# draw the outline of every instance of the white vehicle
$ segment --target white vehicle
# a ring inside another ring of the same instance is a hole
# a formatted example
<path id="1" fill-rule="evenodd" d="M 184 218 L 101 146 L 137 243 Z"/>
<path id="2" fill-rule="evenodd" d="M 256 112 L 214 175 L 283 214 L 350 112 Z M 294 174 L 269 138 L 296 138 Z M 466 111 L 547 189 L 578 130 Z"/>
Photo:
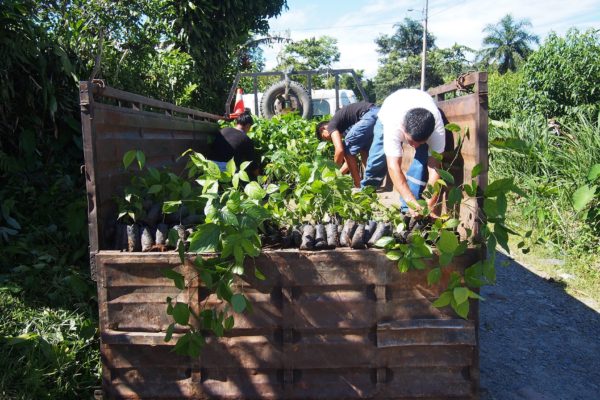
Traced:
<path id="1" fill-rule="evenodd" d="M 311 95 L 312 111 L 312 115 L 317 117 L 334 114 L 336 110 L 335 89 L 318 89 L 312 91 Z M 242 96 L 245 107 L 250 109 L 251 113 L 255 115 L 260 115 L 260 109 L 263 93 L 259 92 L 256 96 L 253 94 L 244 94 Z M 347 105 L 358 101 L 356 96 L 353 90 L 345 89 L 338 89 L 338 106 L 341 108 Z M 258 101 L 254 101 L 256 97 Z"/>

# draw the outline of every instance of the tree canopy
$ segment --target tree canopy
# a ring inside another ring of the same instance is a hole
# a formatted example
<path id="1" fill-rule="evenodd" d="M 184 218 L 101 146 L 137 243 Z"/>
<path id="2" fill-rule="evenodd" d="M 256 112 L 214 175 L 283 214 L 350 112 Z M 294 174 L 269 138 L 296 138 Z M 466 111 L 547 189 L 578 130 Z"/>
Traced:
<path id="1" fill-rule="evenodd" d="M 290 43 L 285 46 L 278 56 L 278 70 L 284 70 L 291 68 L 298 70 L 308 70 L 331 67 L 333 63 L 339 61 L 340 57 L 340 53 L 337 46 L 337 40 L 329 36 L 322 36 L 318 38 L 314 37 Z"/>
<path id="2" fill-rule="evenodd" d="M 507 14 L 497 24 L 490 24 L 485 27 L 483 32 L 487 33 L 483 40 L 484 47 L 481 51 L 481 60 L 485 65 L 496 64 L 500 73 L 504 73 L 508 71 L 515 71 L 519 62 L 525 59 L 532 52 L 531 45 L 539 43 L 539 38 L 535 35 L 528 32 L 527 28 L 531 27 L 531 22 L 525 19 L 521 20 L 515 20 L 511 14 Z"/>

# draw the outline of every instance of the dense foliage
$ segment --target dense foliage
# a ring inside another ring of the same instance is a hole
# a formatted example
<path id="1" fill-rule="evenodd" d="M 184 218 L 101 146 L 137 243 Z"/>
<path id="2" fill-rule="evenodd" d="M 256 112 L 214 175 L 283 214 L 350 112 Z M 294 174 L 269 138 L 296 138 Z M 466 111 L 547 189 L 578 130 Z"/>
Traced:
<path id="1" fill-rule="evenodd" d="M 0 3 L 0 205 L 0 291 L 3 306 L 0 315 L 0 398 L 21 398 L 78 399 L 88 397 L 99 378 L 95 288 L 89 277 L 86 210 L 77 81 L 95 77 L 105 79 L 109 85 L 179 104 L 189 105 L 221 114 L 223 101 L 248 39 L 255 32 L 267 31 L 266 19 L 279 13 L 285 4 L 283 0 L 248 2 L 195 1 L 185 2 L 150 0 L 134 2 L 90 1 L 5 0 Z"/>
<path id="2" fill-rule="evenodd" d="M 600 91 L 597 84 L 600 80 L 600 35 L 598 31 L 590 30 L 583 33 L 573 29 L 567 33 L 565 37 L 560 37 L 553 33 L 549 35 L 542 46 L 530 56 L 522 71 L 523 77 L 523 84 L 519 92 L 520 101 L 516 105 L 527 113 L 534 114 L 539 114 L 549 118 L 575 113 L 579 110 L 598 110 L 600 106 Z"/>
<path id="3" fill-rule="evenodd" d="M 376 39 L 377 51 L 381 56 L 379 60 L 380 64 L 377 74 L 373 81 L 377 100 L 380 104 L 387 96 L 398 89 L 419 87 L 421 78 L 421 62 L 423 27 L 419 22 L 406 18 L 403 23 L 395 25 L 396 31 L 393 35 L 382 35 Z M 438 48 L 435 44 L 435 37 L 428 31 L 427 36 L 426 87 L 430 88 L 455 79 L 461 74 L 472 68 L 471 62 L 467 58 L 467 54 L 473 51 L 465 46 L 454 44 L 451 48 L 445 49 Z"/>

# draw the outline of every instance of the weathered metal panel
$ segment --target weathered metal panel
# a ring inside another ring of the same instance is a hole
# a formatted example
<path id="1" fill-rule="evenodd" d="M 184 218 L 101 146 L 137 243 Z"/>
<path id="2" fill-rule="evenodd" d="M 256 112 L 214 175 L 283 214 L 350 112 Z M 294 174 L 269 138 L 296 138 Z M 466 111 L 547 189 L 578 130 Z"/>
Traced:
<path id="1" fill-rule="evenodd" d="M 104 369 L 110 371 L 108 385 L 114 398 L 145 398 L 146 394 L 160 398 L 187 396 L 191 398 L 325 398 L 407 398 L 425 395 L 433 397 L 446 393 L 458 396 L 475 396 L 476 386 L 471 377 L 477 377 L 476 313 L 469 322 L 457 319 L 451 310 L 434 308 L 431 304 L 443 289 L 442 285 L 426 286 L 426 273 L 415 271 L 401 275 L 395 272 L 395 263 L 387 259 L 381 250 L 340 250 L 319 252 L 267 251 L 248 264 L 249 272 L 254 264 L 269 272 L 269 283 L 241 278 L 238 283 L 254 304 L 254 312 L 236 317 L 236 326 L 223 338 L 210 337 L 199 360 L 175 356 L 169 361 L 169 350 L 175 342 L 164 343 L 162 339 L 167 325 L 165 297 L 176 295 L 171 282 L 162 276 L 162 269 L 174 268 L 189 278 L 195 274 L 191 262 L 181 266 L 177 254 L 131 254 L 115 252 L 99 252 L 97 261 L 102 271 L 100 286 L 107 306 L 101 308 L 101 318 L 109 327 L 102 333 Z M 197 281 L 186 279 L 191 285 L 182 295 L 187 302 L 209 301 L 213 306 L 221 302 L 213 295 L 203 299 L 196 297 Z M 453 270 L 464 268 L 466 261 L 476 258 L 479 251 L 469 250 L 449 267 L 443 279 Z M 141 383 L 163 385 L 172 388 L 170 394 L 148 393 Z M 326 265 L 334 259 L 345 260 L 347 267 L 330 274 Z M 184 374 L 195 370 L 202 377 L 195 381 Z M 159 370 L 171 369 L 168 380 Z M 250 281 L 254 281 L 262 287 L 256 289 Z M 419 380 L 411 369 L 419 370 Z"/>
<path id="2" fill-rule="evenodd" d="M 219 120 L 219 116 L 181 107 L 110 88 L 103 87 L 87 82 L 80 82 L 80 97 L 84 150 L 86 166 L 86 185 L 88 196 L 88 212 L 90 243 L 90 251 L 94 253 L 101 249 L 111 248 L 110 244 L 116 212 L 113 196 L 124 188 L 129 182 L 128 173 L 123 169 L 122 158 L 128 150 L 143 150 L 146 156 L 147 165 L 157 167 L 169 165 L 176 170 L 183 168 L 184 162 L 176 162 L 177 158 L 186 150 L 192 148 L 197 151 L 206 153 L 212 136 L 218 132 L 218 125 L 214 121 Z M 144 106 L 157 110 L 167 110 L 168 112 L 158 112 L 144 111 Z M 118 101 L 119 106 L 104 103 L 110 99 Z"/>

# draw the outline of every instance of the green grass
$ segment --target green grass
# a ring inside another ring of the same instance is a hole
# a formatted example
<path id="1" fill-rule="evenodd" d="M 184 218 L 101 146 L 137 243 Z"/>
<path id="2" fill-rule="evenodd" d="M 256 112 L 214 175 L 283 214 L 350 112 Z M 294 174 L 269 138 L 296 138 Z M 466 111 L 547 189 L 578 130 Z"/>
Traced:
<path id="1" fill-rule="evenodd" d="M 562 122 L 558 130 L 549 129 L 546 119 L 532 118 L 513 120 L 490 126 L 490 143 L 500 145 L 490 149 L 490 180 L 508 177 L 513 177 L 517 185 L 527 193 L 527 197 L 510 199 L 508 223 L 519 232 L 533 231 L 532 236 L 526 240 L 532 253 L 525 255 L 515 250 L 513 256 L 558 281 L 564 282 L 566 290 L 580 297 L 588 297 L 600 302 L 600 257 L 597 253 L 600 243 L 600 220 L 583 212 L 576 212 L 573 206 L 572 196 L 576 189 L 586 183 L 591 166 L 600 162 L 600 115 L 591 116 L 583 114 Z M 519 240 L 515 239 L 512 248 L 516 249 Z"/>
<path id="2" fill-rule="evenodd" d="M 99 384 L 99 345 L 96 336 L 96 322 L 90 319 L 82 312 L 25 303 L 20 297 L 5 287 L 0 293 L 0 399 L 84 399 L 92 397 L 93 387 Z"/>

